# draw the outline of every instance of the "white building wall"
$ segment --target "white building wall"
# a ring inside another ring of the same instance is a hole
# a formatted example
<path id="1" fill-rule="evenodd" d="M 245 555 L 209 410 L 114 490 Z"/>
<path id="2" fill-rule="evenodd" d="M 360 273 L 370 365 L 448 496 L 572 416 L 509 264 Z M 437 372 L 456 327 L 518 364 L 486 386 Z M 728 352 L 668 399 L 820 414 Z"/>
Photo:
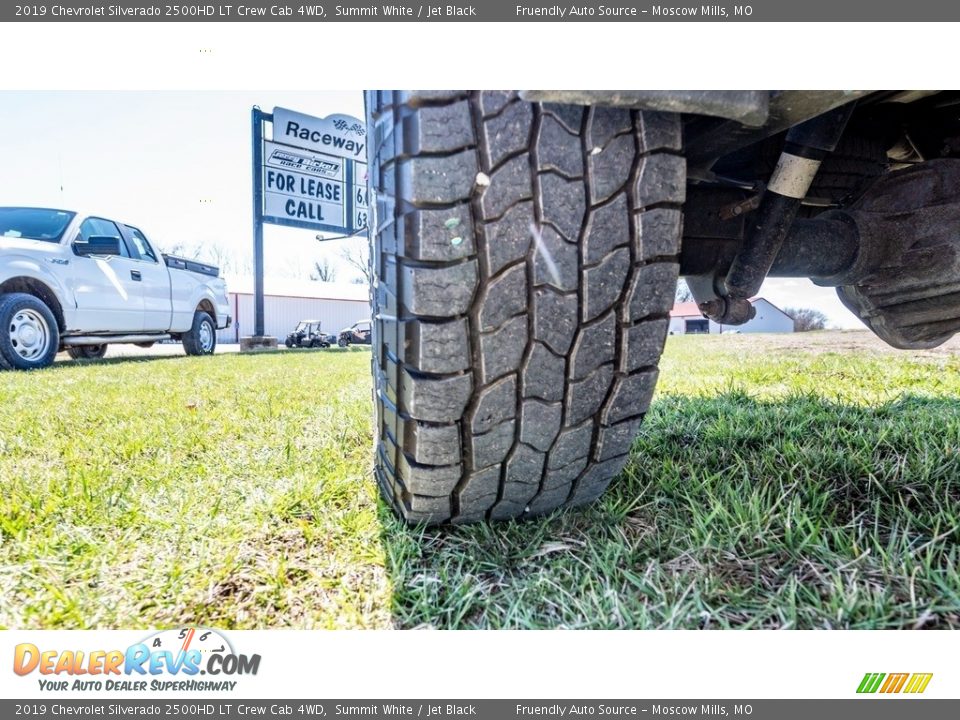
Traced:
<path id="1" fill-rule="evenodd" d="M 722 326 L 710 319 L 709 323 L 709 334 L 717 334 L 724 332 L 755 333 L 781 333 L 794 332 L 794 324 L 792 319 L 778 308 L 761 297 L 752 303 L 756 309 L 756 316 L 749 322 L 739 326 L 727 325 Z M 670 317 L 668 333 L 673 334 L 686 334 L 686 320 L 702 320 L 702 315 L 694 315 Z"/>
<path id="2" fill-rule="evenodd" d="M 794 321 L 781 310 L 762 298 L 759 298 L 752 303 L 756 310 L 756 316 L 747 323 L 738 327 L 742 333 L 754 332 L 781 333 L 794 331 Z"/>
<path id="3" fill-rule="evenodd" d="M 360 320 L 369 320 L 371 315 L 369 302 L 350 300 L 264 295 L 264 328 L 266 335 L 275 337 L 281 340 L 302 320 L 320 320 L 323 331 L 329 334 L 334 334 Z M 231 306 L 231 313 L 235 319 L 234 325 L 218 332 L 218 343 L 237 343 L 241 337 L 253 334 L 254 325 L 253 314 L 253 294 L 228 293 Z"/>
<path id="4" fill-rule="evenodd" d="M 705 319 L 701 314 L 696 315 L 671 317 L 669 321 L 668 330 L 668 334 L 686 334 L 687 320 L 699 322 Z M 710 334 L 715 334 L 720 332 L 720 326 L 712 320 L 707 320 Z"/>

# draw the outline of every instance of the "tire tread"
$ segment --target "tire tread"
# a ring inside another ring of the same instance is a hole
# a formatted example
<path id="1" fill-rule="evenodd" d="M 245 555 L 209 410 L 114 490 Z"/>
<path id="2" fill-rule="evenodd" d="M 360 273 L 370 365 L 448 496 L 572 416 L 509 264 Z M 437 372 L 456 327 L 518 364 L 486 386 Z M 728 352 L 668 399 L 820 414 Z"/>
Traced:
<path id="1" fill-rule="evenodd" d="M 526 103 L 514 92 L 416 94 L 380 91 L 367 94 L 368 120 L 374 130 L 368 159 L 377 208 L 371 261 L 375 275 L 373 364 L 378 428 L 375 473 L 382 491 L 409 522 L 455 523 L 529 516 L 594 500 L 627 462 L 630 446 L 652 396 L 677 274 L 685 173 L 678 116 L 613 109 Z"/>

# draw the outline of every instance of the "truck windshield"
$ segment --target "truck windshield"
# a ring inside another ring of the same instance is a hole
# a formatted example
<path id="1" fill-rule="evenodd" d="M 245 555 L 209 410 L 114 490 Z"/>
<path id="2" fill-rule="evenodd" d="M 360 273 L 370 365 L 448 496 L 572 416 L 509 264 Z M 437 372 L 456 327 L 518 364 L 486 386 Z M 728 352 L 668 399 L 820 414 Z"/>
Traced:
<path id="1" fill-rule="evenodd" d="M 29 239 L 53 242 L 59 242 L 63 234 L 75 213 L 60 210 L 50 209 L 7 207 L 0 207 L 0 237 Z"/>

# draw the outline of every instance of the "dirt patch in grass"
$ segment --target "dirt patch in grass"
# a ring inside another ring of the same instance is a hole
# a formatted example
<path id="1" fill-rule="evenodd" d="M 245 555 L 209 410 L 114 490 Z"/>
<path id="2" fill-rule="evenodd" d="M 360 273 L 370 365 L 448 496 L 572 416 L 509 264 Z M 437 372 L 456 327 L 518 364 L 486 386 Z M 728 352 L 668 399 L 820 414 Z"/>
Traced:
<path id="1" fill-rule="evenodd" d="M 890 347 L 868 330 L 851 330 L 841 331 L 831 330 L 784 334 L 728 334 L 698 339 L 708 349 L 715 343 L 722 354 L 740 352 L 753 353 L 769 351 L 779 354 L 789 352 L 857 354 L 867 354 L 902 357 L 905 351 Z M 960 353 L 960 338 L 955 337 L 942 345 L 929 350 L 909 351 L 910 357 L 914 359 L 950 357 Z"/>

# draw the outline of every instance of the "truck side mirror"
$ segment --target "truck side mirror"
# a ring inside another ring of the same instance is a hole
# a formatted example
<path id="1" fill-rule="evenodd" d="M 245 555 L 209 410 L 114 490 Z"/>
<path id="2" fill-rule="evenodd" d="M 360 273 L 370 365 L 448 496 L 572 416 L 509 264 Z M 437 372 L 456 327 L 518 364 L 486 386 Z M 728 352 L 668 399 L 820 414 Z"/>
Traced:
<path id="1" fill-rule="evenodd" d="M 104 255 L 107 256 L 117 256 L 121 254 L 120 247 L 120 238 L 109 236 L 91 236 L 85 240 L 80 238 L 74 242 L 73 247 L 75 254 L 82 256 Z"/>

